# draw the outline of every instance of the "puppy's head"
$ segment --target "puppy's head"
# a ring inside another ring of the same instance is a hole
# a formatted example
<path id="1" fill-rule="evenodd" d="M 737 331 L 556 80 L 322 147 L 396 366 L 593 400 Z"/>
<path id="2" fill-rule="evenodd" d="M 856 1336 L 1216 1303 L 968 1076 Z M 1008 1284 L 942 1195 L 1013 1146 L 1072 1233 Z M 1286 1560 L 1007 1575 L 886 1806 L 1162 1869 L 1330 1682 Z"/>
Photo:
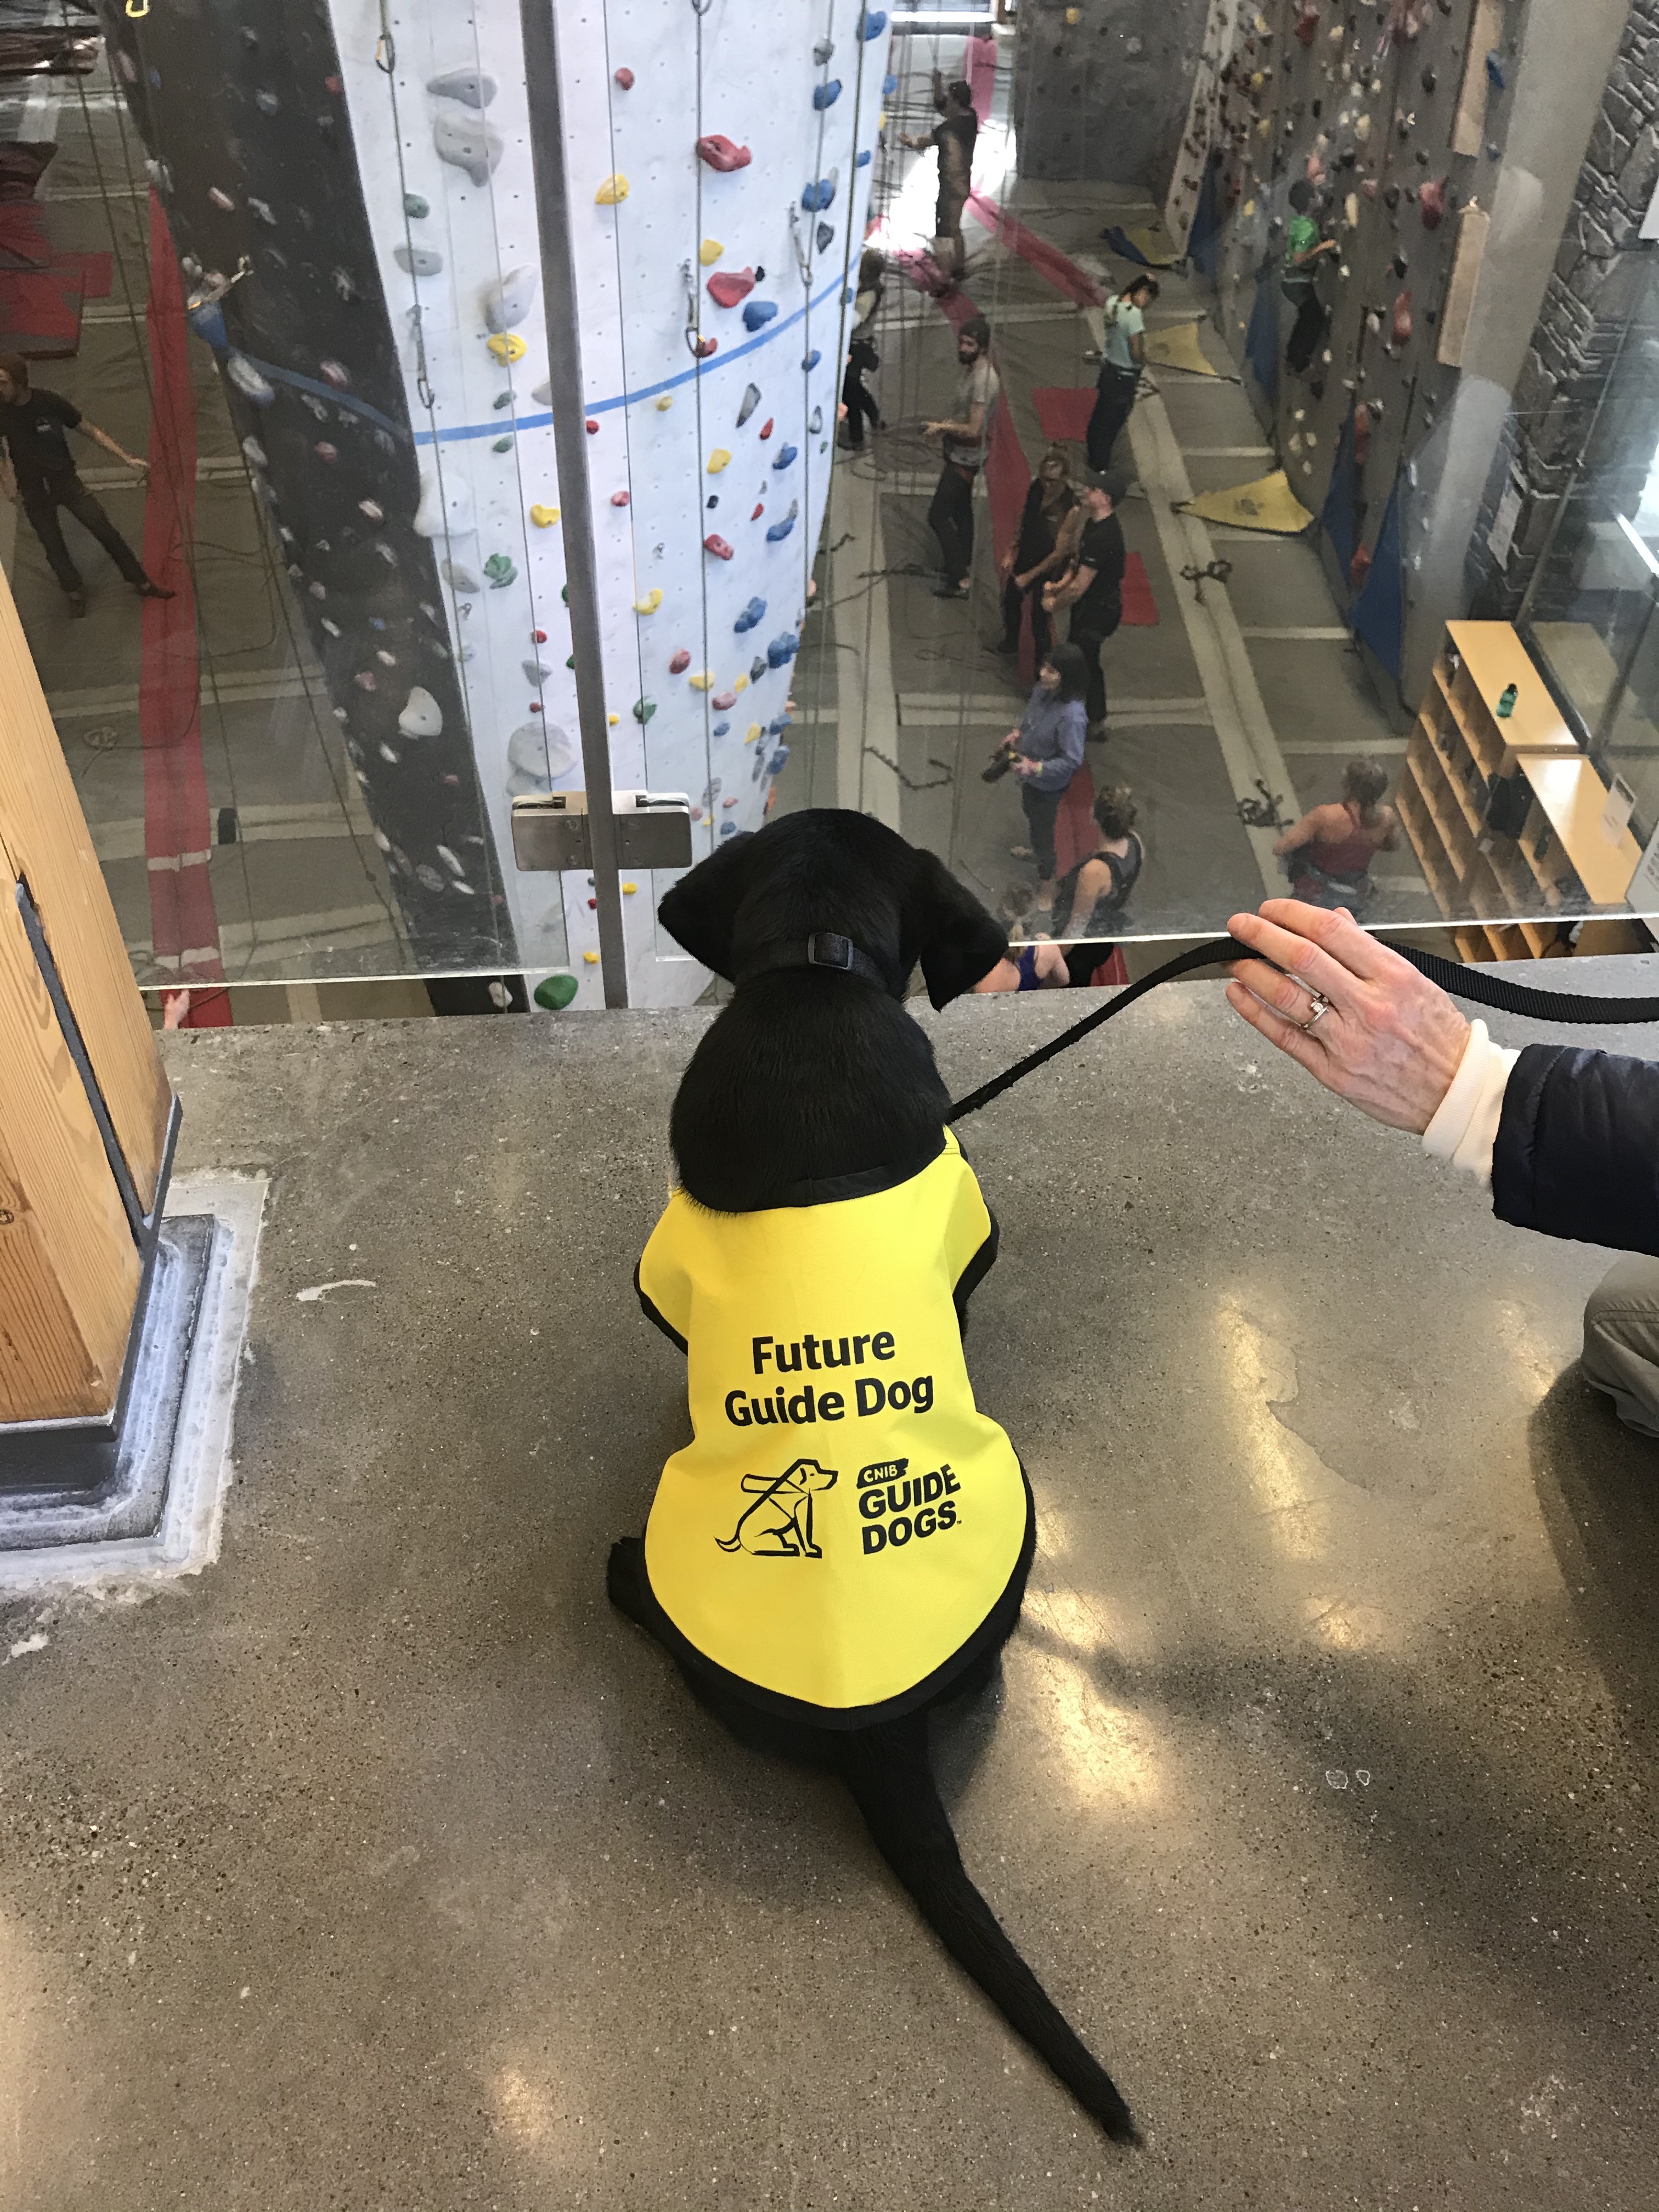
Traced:
<path id="1" fill-rule="evenodd" d="M 881 969 L 893 997 L 900 998 L 918 961 L 936 1009 L 971 988 L 1006 953 L 1007 933 L 931 852 L 913 847 L 873 818 L 849 811 L 822 809 L 794 813 L 750 834 L 734 837 L 688 873 L 664 896 L 658 911 L 662 925 L 687 952 L 729 981 L 763 946 L 828 931 L 847 936 Z"/>

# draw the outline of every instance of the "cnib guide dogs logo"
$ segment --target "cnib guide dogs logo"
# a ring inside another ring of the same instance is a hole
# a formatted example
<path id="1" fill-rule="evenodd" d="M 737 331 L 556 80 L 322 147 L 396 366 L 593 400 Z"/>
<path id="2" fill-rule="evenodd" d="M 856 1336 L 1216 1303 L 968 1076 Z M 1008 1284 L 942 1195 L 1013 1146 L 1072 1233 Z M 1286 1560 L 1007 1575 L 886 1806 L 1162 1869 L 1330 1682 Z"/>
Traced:
<path id="1" fill-rule="evenodd" d="M 862 1552 L 866 1557 L 907 1546 L 913 1539 L 924 1540 L 958 1525 L 959 1480 L 947 1464 L 925 1474 L 908 1476 L 908 1459 L 902 1458 L 866 1466 L 859 1471 L 857 1484 Z M 834 1486 L 839 1473 L 804 1456 L 775 1477 L 749 1474 L 741 1477 L 741 1490 L 751 1498 L 729 1537 L 715 1540 L 721 1552 L 758 1558 L 823 1558 L 814 1532 L 814 1499 Z"/>

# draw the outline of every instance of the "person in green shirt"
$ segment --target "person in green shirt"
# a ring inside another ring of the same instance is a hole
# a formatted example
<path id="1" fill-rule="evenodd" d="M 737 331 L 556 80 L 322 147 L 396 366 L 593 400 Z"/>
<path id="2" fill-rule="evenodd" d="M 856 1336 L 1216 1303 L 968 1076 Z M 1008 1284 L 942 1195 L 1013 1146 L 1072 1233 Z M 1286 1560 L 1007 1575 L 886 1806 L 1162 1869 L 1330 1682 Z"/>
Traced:
<path id="1" fill-rule="evenodd" d="M 1337 242 L 1322 238 L 1315 210 L 1314 187 L 1303 178 L 1292 185 L 1288 196 L 1291 212 L 1287 228 L 1281 283 L 1282 294 L 1297 309 L 1297 319 L 1287 346 L 1286 364 L 1294 374 L 1305 374 L 1322 341 L 1329 320 L 1317 291 L 1318 261 L 1338 252 Z"/>
<path id="2" fill-rule="evenodd" d="M 1145 314 L 1160 291 L 1156 279 L 1148 274 L 1136 276 L 1103 311 L 1103 340 L 1095 404 L 1085 435 L 1090 466 L 1097 472 L 1109 468 L 1113 450 L 1133 407 L 1145 356 Z"/>

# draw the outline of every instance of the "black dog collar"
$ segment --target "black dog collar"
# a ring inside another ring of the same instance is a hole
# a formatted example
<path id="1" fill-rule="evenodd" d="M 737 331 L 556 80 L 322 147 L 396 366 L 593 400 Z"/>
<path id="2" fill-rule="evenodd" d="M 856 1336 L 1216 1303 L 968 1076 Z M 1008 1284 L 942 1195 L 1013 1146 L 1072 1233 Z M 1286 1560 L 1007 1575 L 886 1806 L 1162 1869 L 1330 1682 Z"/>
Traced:
<path id="1" fill-rule="evenodd" d="M 823 931 L 799 940 L 777 940 L 760 947 L 746 957 L 735 980 L 738 987 L 764 974 L 784 969 L 810 967 L 839 972 L 860 978 L 890 993 L 891 986 L 882 969 L 847 936 Z"/>

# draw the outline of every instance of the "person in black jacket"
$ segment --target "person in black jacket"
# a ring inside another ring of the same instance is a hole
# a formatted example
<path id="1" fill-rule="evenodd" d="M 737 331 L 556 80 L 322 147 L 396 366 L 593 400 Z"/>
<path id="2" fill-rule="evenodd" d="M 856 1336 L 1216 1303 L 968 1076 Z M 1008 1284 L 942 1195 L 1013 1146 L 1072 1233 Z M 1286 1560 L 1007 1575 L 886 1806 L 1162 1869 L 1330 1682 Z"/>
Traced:
<path id="1" fill-rule="evenodd" d="M 1334 1093 L 1385 1125 L 1419 1134 L 1425 1150 L 1489 1182 L 1498 1219 L 1542 1233 L 1659 1259 L 1659 1065 L 1572 1046 L 1530 1044 L 1517 1051 L 1496 1046 L 1481 1020 L 1468 1021 L 1448 996 L 1341 909 L 1332 913 L 1292 900 L 1267 900 L 1256 915 L 1234 915 L 1229 933 L 1264 957 L 1235 963 L 1226 997 L 1244 1020 Z M 1632 1426 L 1659 1435 L 1659 1270 L 1621 1261 L 1593 1296 L 1586 1313 L 1584 1371 Z"/>
<path id="2" fill-rule="evenodd" d="M 1049 651 L 1053 626 L 1042 599 L 1042 586 L 1057 573 L 1064 574 L 1074 559 L 1083 518 L 1071 483 L 1068 459 L 1057 445 L 1043 454 L 1026 495 L 1015 543 L 1005 554 L 999 567 L 1003 583 L 1004 637 L 992 650 L 1009 656 L 1019 651 L 1022 605 L 1029 597 L 1034 656 L 1037 665 Z"/>

